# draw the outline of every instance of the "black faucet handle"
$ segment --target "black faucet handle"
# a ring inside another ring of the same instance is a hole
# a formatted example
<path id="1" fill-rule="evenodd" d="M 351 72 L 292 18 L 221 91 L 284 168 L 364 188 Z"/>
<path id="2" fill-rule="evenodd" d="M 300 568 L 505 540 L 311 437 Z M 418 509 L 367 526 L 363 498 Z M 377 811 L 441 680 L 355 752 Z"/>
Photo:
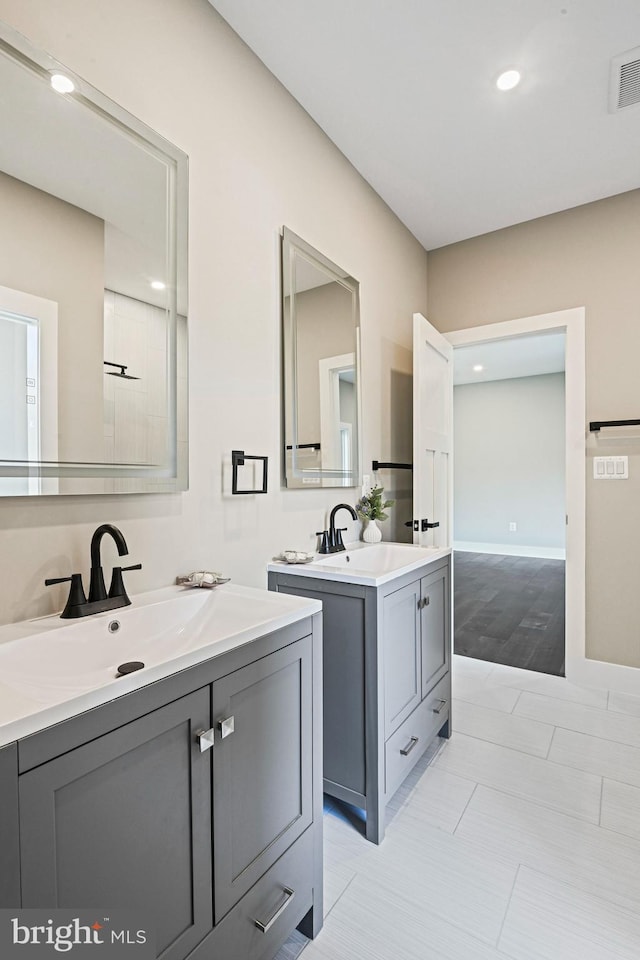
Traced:
<path id="1" fill-rule="evenodd" d="M 68 599 L 61 617 L 68 618 L 74 615 L 69 613 L 70 608 L 77 607 L 87 602 L 82 579 L 82 575 L 78 572 L 68 577 L 56 578 L 49 578 L 45 580 L 45 585 L 48 586 L 70 581 L 71 584 Z"/>
<path id="2" fill-rule="evenodd" d="M 127 605 L 131 602 L 126 592 L 122 575 L 125 571 L 142 569 L 142 564 L 140 563 L 124 567 L 117 566 L 113 568 L 112 574 L 112 578 L 108 595 L 109 598 L 123 598 L 125 602 L 123 605 Z"/>
<path id="3" fill-rule="evenodd" d="M 321 554 L 327 554 L 331 552 L 330 550 L 329 541 L 328 530 L 322 531 L 317 531 L 315 536 L 319 536 L 322 538 L 320 547 L 318 552 Z"/>
<path id="4" fill-rule="evenodd" d="M 333 548 L 334 552 L 338 552 L 343 551 L 346 549 L 343 542 L 342 533 L 347 531 L 347 527 L 343 528 L 335 528 L 335 543 Z"/>

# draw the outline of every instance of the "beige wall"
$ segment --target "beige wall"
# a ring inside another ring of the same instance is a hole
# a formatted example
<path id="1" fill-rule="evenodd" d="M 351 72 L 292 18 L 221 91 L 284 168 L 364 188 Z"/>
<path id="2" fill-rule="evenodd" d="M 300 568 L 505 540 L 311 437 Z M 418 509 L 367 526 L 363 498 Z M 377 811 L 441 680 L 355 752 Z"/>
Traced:
<path id="1" fill-rule="evenodd" d="M 102 220 L 27 184 L 0 173 L 0 285 L 56 302 L 58 306 L 58 453 L 60 460 L 102 460 L 102 425 L 104 245 L 104 224 Z"/>
<path id="2" fill-rule="evenodd" d="M 584 427 L 591 420 L 640 418 L 638 359 L 640 352 L 640 190 L 624 194 L 433 251 L 428 254 L 428 317 L 442 332 L 579 306 L 586 307 L 586 365 L 587 405 Z M 587 437 L 587 656 L 593 659 L 640 667 L 640 440 L 613 445 Z M 598 454 L 628 454 L 630 480 L 617 483 L 596 482 L 592 478 L 592 456 Z"/>
<path id="3" fill-rule="evenodd" d="M 177 574 L 204 566 L 224 571 L 237 582 L 263 586 L 265 562 L 283 547 L 311 548 L 337 495 L 329 491 L 280 489 L 280 328 L 279 230 L 285 224 L 361 282 L 363 382 L 363 444 L 365 463 L 391 453 L 392 372 L 411 348 L 411 313 L 426 310 L 426 257 L 423 249 L 299 106 L 203 0 L 112 0 L 108 3 L 88 3 L 84 0 L 0 0 L 0 17 L 181 148 L 190 156 L 190 491 L 182 495 L 84 497 L 0 502 L 0 619 L 9 621 L 48 612 L 61 604 L 64 590 L 45 591 L 43 577 L 87 569 L 90 533 L 99 522 L 110 521 L 122 526 L 134 559 L 142 561 L 144 570 L 128 575 L 132 592 L 169 584 Z M 232 497 L 223 494 L 223 462 L 234 448 L 270 456 L 268 496 Z M 114 561 L 113 547 L 105 542 L 105 566 Z M 341 491 L 339 498 L 355 502 L 358 491 Z"/>

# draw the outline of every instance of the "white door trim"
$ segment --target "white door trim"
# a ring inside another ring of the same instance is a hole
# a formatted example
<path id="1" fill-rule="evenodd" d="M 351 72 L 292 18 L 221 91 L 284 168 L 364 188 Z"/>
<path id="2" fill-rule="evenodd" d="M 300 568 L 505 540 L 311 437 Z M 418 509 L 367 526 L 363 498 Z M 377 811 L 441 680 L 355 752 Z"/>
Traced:
<path id="1" fill-rule="evenodd" d="M 474 327 L 445 334 L 454 347 L 464 345 L 547 331 L 565 332 L 566 338 L 566 359 L 565 378 L 566 400 L 566 501 L 569 520 L 566 533 L 566 676 L 570 681 L 589 686 L 612 686 L 612 672 L 600 669 L 612 666 L 586 659 L 585 635 L 586 585 L 585 575 L 586 555 L 586 511 L 585 444 L 586 401 L 585 366 L 585 307 L 577 307 L 551 313 Z"/>

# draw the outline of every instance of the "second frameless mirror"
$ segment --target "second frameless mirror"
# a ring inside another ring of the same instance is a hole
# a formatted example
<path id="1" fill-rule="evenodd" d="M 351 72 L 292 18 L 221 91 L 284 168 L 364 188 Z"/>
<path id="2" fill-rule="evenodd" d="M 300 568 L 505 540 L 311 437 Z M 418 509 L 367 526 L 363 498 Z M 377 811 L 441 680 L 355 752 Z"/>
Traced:
<path id="1" fill-rule="evenodd" d="M 360 483 L 359 317 L 359 284 L 354 278 L 285 227 L 282 239 L 284 383 L 284 474 L 286 487 L 353 487 Z"/>

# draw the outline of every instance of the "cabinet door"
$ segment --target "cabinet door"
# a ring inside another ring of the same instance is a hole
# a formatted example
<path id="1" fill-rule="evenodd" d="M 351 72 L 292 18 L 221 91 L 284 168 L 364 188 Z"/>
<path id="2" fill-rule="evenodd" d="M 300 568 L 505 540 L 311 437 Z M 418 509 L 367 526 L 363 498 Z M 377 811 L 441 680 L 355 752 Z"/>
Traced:
<path id="1" fill-rule="evenodd" d="M 418 580 L 384 597 L 382 605 L 382 631 L 384 690 L 385 740 L 402 723 L 420 701 L 421 697 L 420 666 L 420 581 Z"/>
<path id="2" fill-rule="evenodd" d="M 0 748 L 0 908 L 20 907 L 20 885 L 18 799 L 18 774 L 17 745 L 14 743 Z"/>
<path id="3" fill-rule="evenodd" d="M 450 667 L 450 648 L 451 644 L 450 627 L 449 574 L 448 567 L 422 578 L 421 585 L 422 681 L 422 696 L 424 697 L 447 672 Z"/>
<path id="4" fill-rule="evenodd" d="M 312 822 L 312 654 L 311 637 L 306 637 L 215 682 L 212 686 L 215 744 L 213 750 L 214 774 L 214 904 L 216 923 Z"/>
<path id="5" fill-rule="evenodd" d="M 211 846 L 211 754 L 200 753 L 195 732 L 210 727 L 209 686 L 172 703 L 20 776 L 19 785 L 23 907 L 122 908 L 138 910 L 155 934 L 157 954 L 165 960 L 184 958 L 212 927 Z"/>

